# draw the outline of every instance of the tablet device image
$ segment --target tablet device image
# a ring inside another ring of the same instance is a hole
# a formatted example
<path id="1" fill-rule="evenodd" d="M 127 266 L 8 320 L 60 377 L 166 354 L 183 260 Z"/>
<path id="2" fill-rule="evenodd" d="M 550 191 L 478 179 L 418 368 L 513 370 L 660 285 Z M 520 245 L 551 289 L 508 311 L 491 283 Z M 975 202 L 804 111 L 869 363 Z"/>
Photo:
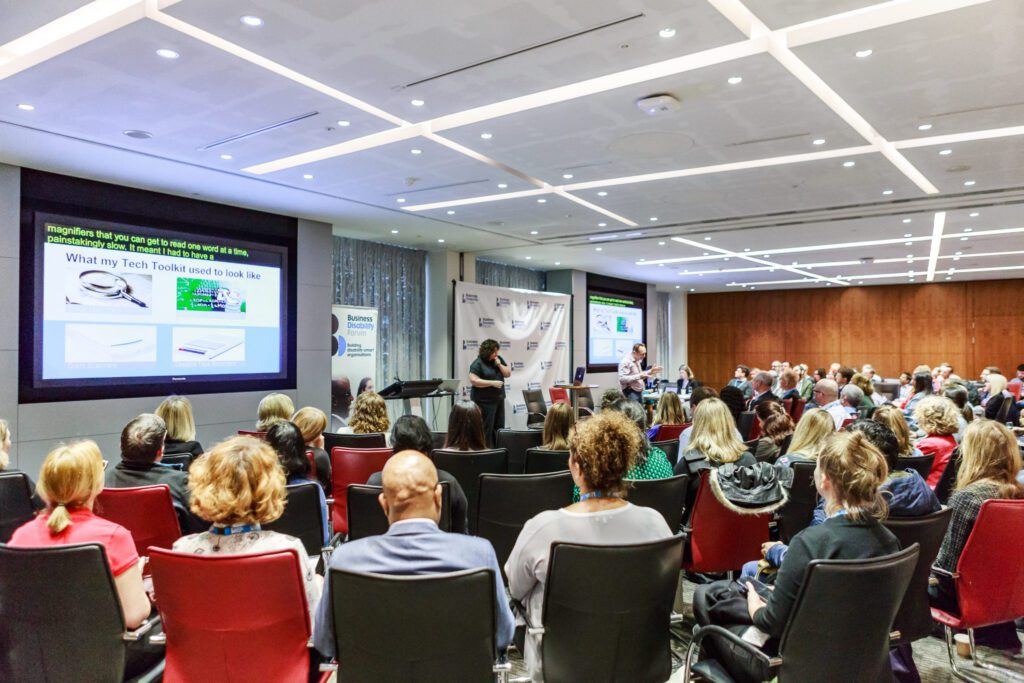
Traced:
<path id="1" fill-rule="evenodd" d="M 212 359 L 243 343 L 243 339 L 238 337 L 215 333 L 190 339 L 178 347 L 180 351 L 196 354 L 208 359 Z"/>

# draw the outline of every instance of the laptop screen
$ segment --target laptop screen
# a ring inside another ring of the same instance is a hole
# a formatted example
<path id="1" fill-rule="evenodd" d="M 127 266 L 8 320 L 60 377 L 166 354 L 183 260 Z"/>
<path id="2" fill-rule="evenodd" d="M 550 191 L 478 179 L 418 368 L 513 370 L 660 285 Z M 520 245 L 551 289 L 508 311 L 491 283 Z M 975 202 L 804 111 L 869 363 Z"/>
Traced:
<path id="1" fill-rule="evenodd" d="M 585 376 L 585 366 L 578 366 L 575 371 L 574 380 L 574 384 L 582 384 L 583 380 Z"/>

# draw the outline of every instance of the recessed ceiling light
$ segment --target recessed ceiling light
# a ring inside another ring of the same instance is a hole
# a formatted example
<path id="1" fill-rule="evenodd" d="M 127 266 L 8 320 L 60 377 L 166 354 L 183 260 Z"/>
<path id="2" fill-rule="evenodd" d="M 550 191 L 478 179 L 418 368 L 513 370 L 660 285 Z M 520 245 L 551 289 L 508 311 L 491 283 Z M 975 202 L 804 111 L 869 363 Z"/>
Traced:
<path id="1" fill-rule="evenodd" d="M 663 241 L 659 241 L 658 244 L 660 246 L 664 246 L 665 244 L 665 242 Z"/>
<path id="2" fill-rule="evenodd" d="M 855 166 L 856 162 L 852 160 L 848 160 L 843 163 L 843 166 L 848 168 L 851 167 Z"/>
<path id="3" fill-rule="evenodd" d="M 944 156 L 952 154 L 952 150 L 950 149 L 944 149 L 939 151 L 939 154 Z"/>
<path id="4" fill-rule="evenodd" d="M 956 256 L 951 260 L 955 261 L 959 261 L 961 257 L 960 256 Z"/>
<path id="5" fill-rule="evenodd" d="M 968 228 L 964 228 L 963 232 L 968 233 L 973 232 L 973 228 L 967 227 Z"/>
<path id="6" fill-rule="evenodd" d="M 744 252 L 749 252 L 752 250 L 749 248 L 744 248 Z"/>
<path id="7" fill-rule="evenodd" d="M 656 222 L 658 219 L 658 217 L 650 217 L 649 221 Z"/>
<path id="8" fill-rule="evenodd" d="M 964 182 L 964 186 L 974 186 L 976 183 L 977 182 L 973 180 L 969 180 Z"/>
<path id="9" fill-rule="evenodd" d="M 863 281 L 857 281 L 858 286 L 859 285 L 863 285 Z"/>
<path id="10" fill-rule="evenodd" d="M 232 155 L 228 154 L 221 154 L 220 157 L 223 160 L 229 160 L 233 159 Z"/>
<path id="11" fill-rule="evenodd" d="M 676 285 L 675 288 L 676 289 L 680 289 L 681 286 L 680 285 Z"/>
<path id="12" fill-rule="evenodd" d="M 599 224 L 598 222 L 598 227 L 606 227 L 607 225 L 608 224 L 604 222 L 600 222 Z"/>
<path id="13" fill-rule="evenodd" d="M 905 246 L 911 246 L 913 243 L 910 241 L 904 243 Z"/>
<path id="14" fill-rule="evenodd" d="M 827 281 L 826 286 L 832 286 L 832 283 Z"/>
<path id="15" fill-rule="evenodd" d="M 873 49 L 863 49 L 855 52 L 855 56 L 859 58 L 865 58 L 873 54 Z"/>
<path id="16" fill-rule="evenodd" d="M 902 218 L 902 223 L 907 224 L 911 223 L 913 219 L 909 218 L 904 218 L 903 220 Z"/>
<path id="17" fill-rule="evenodd" d="M 422 153 L 422 149 L 414 148 L 410 150 L 410 153 L 414 155 L 418 155 Z"/>
<path id="18" fill-rule="evenodd" d="M 770 257 L 770 255 L 769 254 L 765 254 L 764 253 L 763 258 L 767 258 L 766 259 Z"/>
<path id="19" fill-rule="evenodd" d="M 500 189 L 504 189 L 508 187 L 509 186 L 505 183 L 498 183 L 497 186 Z"/>
<path id="20" fill-rule="evenodd" d="M 455 211 L 453 210 L 448 210 L 446 213 L 449 215 L 454 215 L 455 213 Z"/>
<path id="21" fill-rule="evenodd" d="M 562 178 L 565 179 L 571 179 L 574 177 L 573 174 L 569 173 L 564 173 L 566 174 L 562 174 Z"/>
<path id="22" fill-rule="evenodd" d="M 560 261 L 556 261 L 555 263 L 554 261 L 554 265 L 561 265 L 561 262 Z"/>
<path id="23" fill-rule="evenodd" d="M 525 260 L 532 260 L 532 257 L 530 256 L 524 256 Z"/>
<path id="24" fill-rule="evenodd" d="M 337 120 L 337 125 L 341 127 L 347 127 L 351 125 L 349 120 Z"/>
<path id="25" fill-rule="evenodd" d="M 911 277 L 909 278 L 909 282 L 914 282 L 915 280 L 915 278 Z"/>
<path id="26" fill-rule="evenodd" d="M 439 240 L 438 238 L 438 243 L 444 243 L 445 241 L 445 239 L 441 238 Z"/>
<path id="27" fill-rule="evenodd" d="M 539 198 L 538 200 L 537 198 L 537 203 L 546 203 L 547 200 L 544 198 Z"/>
<path id="28" fill-rule="evenodd" d="M 394 229 L 390 231 L 392 232 L 390 233 L 394 234 L 398 234 L 400 230 Z"/>
<path id="29" fill-rule="evenodd" d="M 887 190 L 883 190 L 882 194 L 887 196 L 890 195 L 891 195 L 895 192 L 891 189 L 885 189 Z"/>
<path id="30" fill-rule="evenodd" d="M 407 199 L 403 198 L 397 198 L 396 201 L 398 203 L 405 203 Z"/>
<path id="31" fill-rule="evenodd" d="M 713 237 L 707 236 L 705 238 L 704 236 L 704 241 L 711 241 Z"/>
<path id="32" fill-rule="evenodd" d="M 711 254 L 708 252 L 703 252 L 702 256 L 708 256 Z"/>
<path id="33" fill-rule="evenodd" d="M 968 237 L 964 236 L 962 237 L 960 237 L 960 241 L 967 241 L 968 239 Z"/>
<path id="34" fill-rule="evenodd" d="M 734 76 L 729 78 L 728 78 L 727 82 L 731 85 L 735 85 L 741 83 L 743 79 L 742 77 L 738 76 Z"/>
<path id="35" fill-rule="evenodd" d="M 130 137 L 137 139 L 149 139 L 153 137 L 153 134 L 147 131 L 131 129 L 122 131 L 124 135 Z"/>
<path id="36" fill-rule="evenodd" d="M 659 31 L 659 36 L 663 38 L 673 38 L 676 34 L 676 30 L 673 28 L 664 28 Z"/>
<path id="37" fill-rule="evenodd" d="M 602 247 L 596 247 L 595 250 L 599 252 L 602 251 Z"/>
<path id="38" fill-rule="evenodd" d="M 827 142 L 824 138 L 813 139 L 812 144 L 818 146 L 823 145 Z"/>
<path id="39" fill-rule="evenodd" d="M 960 256 L 962 253 L 962 251 L 956 251 L 955 254 L 956 256 Z"/>
<path id="40" fill-rule="evenodd" d="M 607 196 L 609 192 L 605 191 L 600 191 L 596 194 L 598 194 L 598 196 Z"/>
<path id="41" fill-rule="evenodd" d="M 172 49 L 166 48 L 162 48 L 155 51 L 157 55 L 163 58 L 172 60 L 180 57 L 180 54 L 176 51 Z"/>
<path id="42" fill-rule="evenodd" d="M 309 180 L 313 179 L 315 177 L 311 174 L 304 174 L 303 177 L 304 179 Z"/>
<path id="43" fill-rule="evenodd" d="M 974 218 L 979 217 L 981 213 L 977 212 L 971 212 L 969 215 L 969 217 Z"/>
<path id="44" fill-rule="evenodd" d="M 696 290 L 694 288 L 690 288 L 689 291 L 690 292 L 695 292 Z"/>
<path id="45" fill-rule="evenodd" d="M 424 100 L 420 99 L 414 99 L 409 102 L 413 106 L 420 107 L 424 106 L 425 102 Z"/>
<path id="46" fill-rule="evenodd" d="M 926 123 L 918 126 L 918 130 L 921 131 L 927 131 L 933 128 L 932 124 Z"/>
<path id="47" fill-rule="evenodd" d="M 945 276 L 945 280 L 947 280 L 947 281 L 952 279 L 952 277 L 951 276 L 947 276 L 946 278 Z"/>
<path id="48" fill-rule="evenodd" d="M 33 111 L 35 108 L 35 106 L 30 104 L 24 103 L 17 104 L 17 108 L 23 111 Z"/>
<path id="49" fill-rule="evenodd" d="M 252 27 L 259 27 L 263 25 L 264 21 L 259 17 L 252 15 L 245 15 L 240 17 L 240 21 L 245 25 Z"/>
<path id="50" fill-rule="evenodd" d="M 912 259 L 913 257 L 913 255 L 911 254 L 909 254 L 905 257 L 908 259 Z"/>
<path id="51" fill-rule="evenodd" d="M 490 132 L 485 132 L 480 134 L 481 139 L 488 140 L 492 138 L 493 136 Z"/>
<path id="52" fill-rule="evenodd" d="M 538 233 L 538 231 L 534 230 L 529 232 L 531 233 L 529 234 L 533 235 L 537 235 Z"/>

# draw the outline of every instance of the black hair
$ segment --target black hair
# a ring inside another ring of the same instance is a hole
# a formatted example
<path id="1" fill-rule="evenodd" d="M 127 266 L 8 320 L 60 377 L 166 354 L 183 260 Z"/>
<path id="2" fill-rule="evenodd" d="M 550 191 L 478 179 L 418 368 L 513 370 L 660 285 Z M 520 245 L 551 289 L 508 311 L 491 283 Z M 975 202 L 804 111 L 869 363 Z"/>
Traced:
<path id="1" fill-rule="evenodd" d="M 479 357 L 484 360 L 489 360 L 490 356 L 500 350 L 500 345 L 495 339 L 486 339 L 480 343 L 478 351 Z"/>
<path id="2" fill-rule="evenodd" d="M 482 450 L 486 448 L 481 410 L 476 404 L 471 401 L 462 400 L 455 403 L 449 417 L 445 448 L 466 451 Z"/>
<path id="3" fill-rule="evenodd" d="M 916 393 L 924 392 L 926 394 L 933 394 L 933 382 L 931 374 L 927 372 L 920 372 L 913 375 L 913 392 Z"/>
<path id="4" fill-rule="evenodd" d="M 899 447 L 896 435 L 888 425 L 868 419 L 862 418 L 855 421 L 846 428 L 848 432 L 862 432 L 865 436 L 884 456 L 890 471 L 894 471 L 899 453 Z"/>
<path id="5" fill-rule="evenodd" d="M 365 391 L 368 384 L 372 381 L 372 377 L 364 377 L 359 383 L 357 391 L 357 396 Z"/>
<path id="6" fill-rule="evenodd" d="M 391 433 L 391 447 L 395 453 L 404 450 L 413 450 L 429 456 L 433 448 L 433 439 L 430 429 L 423 418 L 415 415 L 403 415 L 396 420 L 392 426 Z"/>
<path id="7" fill-rule="evenodd" d="M 746 409 L 746 400 L 742 390 L 732 385 L 728 385 L 720 390 L 719 397 L 728 407 L 736 423 L 738 424 L 740 414 Z"/>
<path id="8" fill-rule="evenodd" d="M 293 423 L 289 421 L 280 421 L 275 423 L 268 429 L 265 440 L 277 453 L 287 479 L 295 477 L 309 477 L 310 465 L 306 455 L 306 446 L 300 429 Z"/>

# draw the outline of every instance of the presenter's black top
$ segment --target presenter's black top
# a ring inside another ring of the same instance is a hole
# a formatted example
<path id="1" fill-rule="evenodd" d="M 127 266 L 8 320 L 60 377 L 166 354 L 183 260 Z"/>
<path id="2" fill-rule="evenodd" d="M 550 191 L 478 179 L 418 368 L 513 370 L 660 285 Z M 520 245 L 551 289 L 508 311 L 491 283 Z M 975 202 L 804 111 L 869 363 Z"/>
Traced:
<path id="1" fill-rule="evenodd" d="M 497 362 L 487 362 L 478 357 L 470 366 L 469 372 L 486 381 L 494 381 L 499 380 L 504 382 L 504 377 L 498 367 Z M 495 387 L 471 387 L 471 399 L 475 402 L 496 402 L 505 399 L 504 384 L 501 388 Z"/>

